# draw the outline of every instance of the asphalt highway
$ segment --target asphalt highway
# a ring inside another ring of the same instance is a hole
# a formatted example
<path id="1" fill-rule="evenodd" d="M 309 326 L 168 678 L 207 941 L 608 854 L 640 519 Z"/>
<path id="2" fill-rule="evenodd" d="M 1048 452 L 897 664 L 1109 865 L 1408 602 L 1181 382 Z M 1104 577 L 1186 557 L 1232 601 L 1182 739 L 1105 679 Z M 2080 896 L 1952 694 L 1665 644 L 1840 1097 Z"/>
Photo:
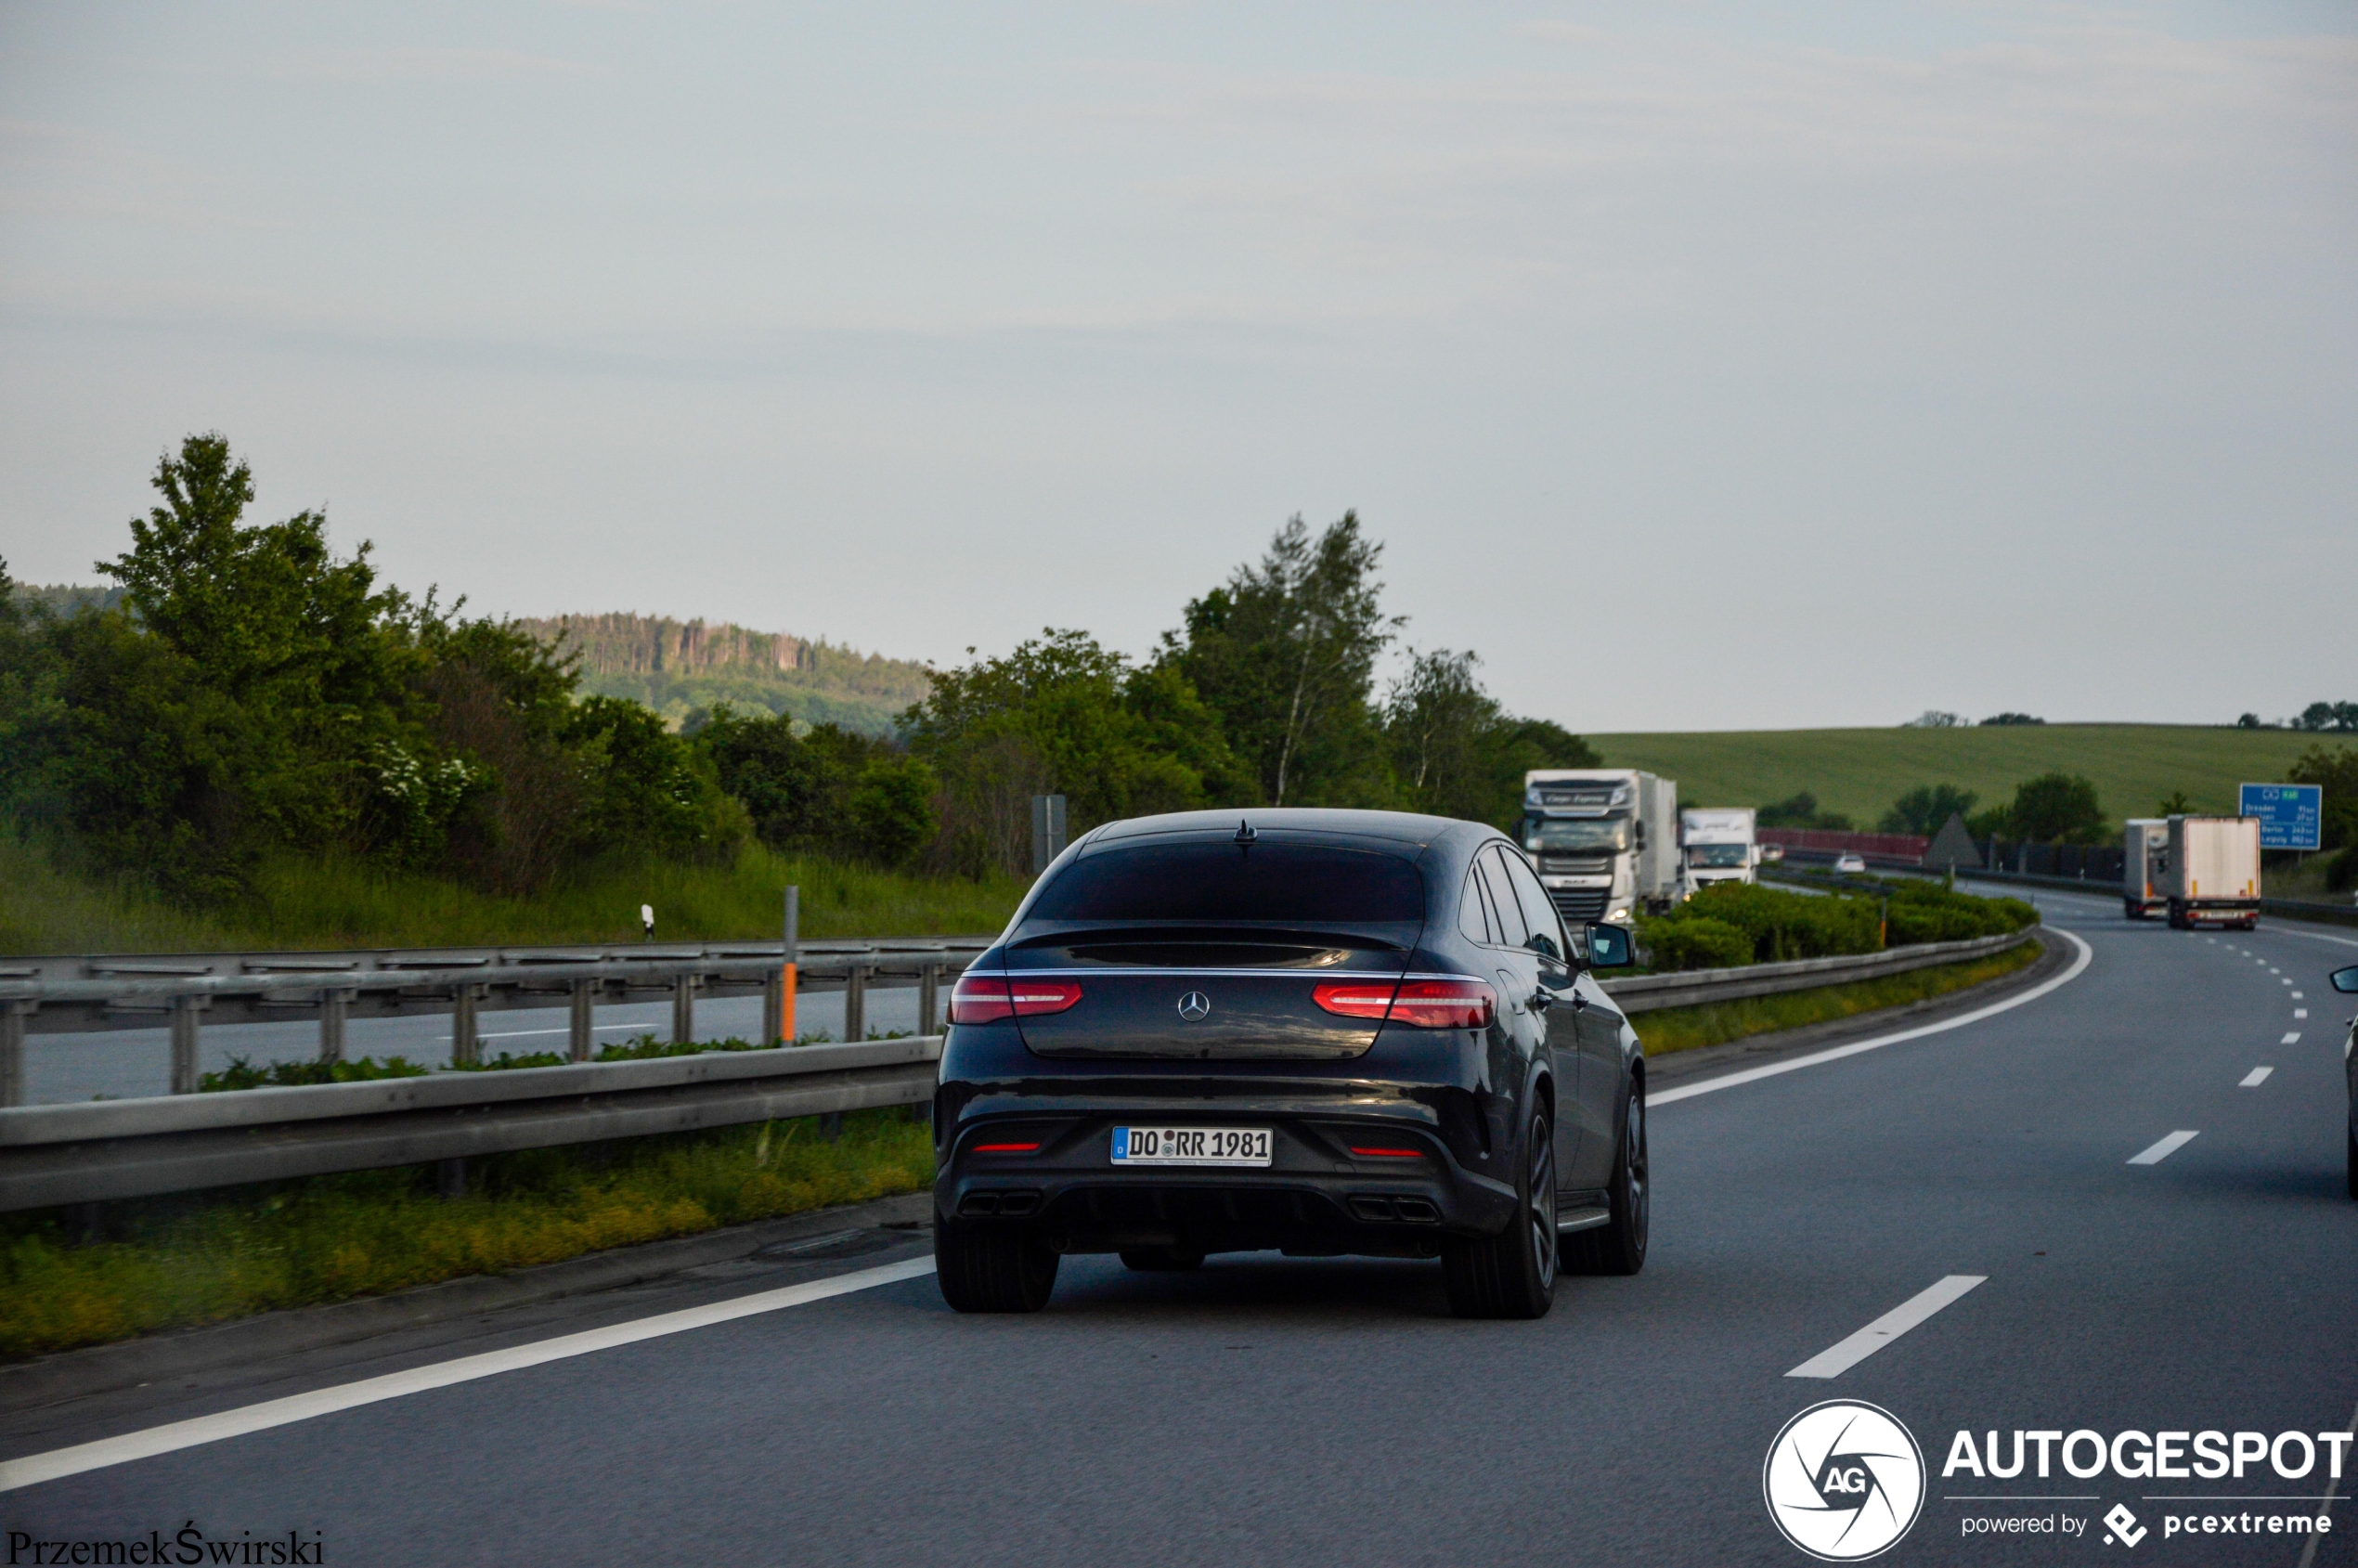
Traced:
<path id="1" fill-rule="evenodd" d="M 1921 1514 L 1879 1562 L 2358 1563 L 2357 1453 L 2289 1480 L 2261 1462 L 2225 1481 L 1942 1474 L 1957 1432 L 2014 1432 L 2346 1433 L 2358 1406 L 2358 1207 L 2343 1190 L 2341 999 L 2324 983 L 2358 940 L 2278 922 L 2232 936 L 2125 923 L 2115 902 L 2041 892 L 2047 921 L 2085 941 L 2088 962 L 2039 995 L 1957 1027 L 1724 1086 L 1688 1081 L 1653 1113 L 1653 1251 L 1636 1278 L 1568 1280 L 1541 1322 L 1466 1324 L 1448 1317 L 1436 1265 L 1351 1261 L 1215 1260 L 1196 1276 L 1131 1276 L 1114 1259 L 1069 1259 L 1049 1310 L 1032 1318 L 959 1318 L 942 1305 L 916 1242 L 829 1263 L 743 1268 L 414 1341 L 12 1419 L 1 1432 L 0 1522 L 43 1539 L 298 1532 L 334 1562 L 1056 1564 L 1803 1563 L 1763 1502 L 1763 1460 L 1784 1424 L 1822 1399 L 1871 1401 L 1905 1423 L 1927 1461 Z M 54 1480 L 12 1462 L 212 1417 L 216 1423 L 77 1459 Z M 2270 1516 L 2330 1518 L 2323 1540 L 2266 1530 Z M 313 1404 L 254 1418 L 263 1402 L 310 1394 Z"/>

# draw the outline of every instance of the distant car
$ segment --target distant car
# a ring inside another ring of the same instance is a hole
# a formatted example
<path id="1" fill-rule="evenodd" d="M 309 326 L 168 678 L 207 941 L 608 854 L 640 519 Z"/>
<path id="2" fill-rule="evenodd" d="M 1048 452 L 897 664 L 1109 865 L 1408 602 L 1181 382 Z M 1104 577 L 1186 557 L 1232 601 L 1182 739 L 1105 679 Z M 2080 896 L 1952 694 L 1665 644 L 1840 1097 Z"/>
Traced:
<path id="1" fill-rule="evenodd" d="M 2348 1144 L 2348 1184 L 2351 1196 L 2358 1199 L 2358 1016 L 2349 1021 L 2344 1045 L 2345 1070 L 2350 1100 L 2350 1111 L 2347 1129 Z M 2358 965 L 2334 971 L 2328 978 L 2335 991 L 2344 993 L 2358 993 Z"/>
<path id="2" fill-rule="evenodd" d="M 1838 854 L 1833 863 L 1833 870 L 1837 873 L 1864 873 L 1868 868 L 1862 856 L 1858 853 L 1846 851 Z"/>
<path id="3" fill-rule="evenodd" d="M 1774 843 L 1765 843 L 1759 846 L 1760 860 L 1762 863 L 1779 863 L 1784 859 L 1784 850 L 1781 845 Z"/>

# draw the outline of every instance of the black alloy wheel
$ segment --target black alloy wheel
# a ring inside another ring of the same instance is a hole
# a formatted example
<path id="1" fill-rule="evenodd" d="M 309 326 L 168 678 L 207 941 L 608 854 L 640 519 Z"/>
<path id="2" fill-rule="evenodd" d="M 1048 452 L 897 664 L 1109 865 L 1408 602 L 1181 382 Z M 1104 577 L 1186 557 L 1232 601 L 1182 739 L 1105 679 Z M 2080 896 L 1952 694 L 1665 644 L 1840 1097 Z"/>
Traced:
<path id="1" fill-rule="evenodd" d="M 1639 1273 L 1645 1261 L 1650 1224 L 1650 1178 L 1642 1080 L 1633 1080 L 1623 1118 L 1623 1127 L 1607 1196 L 1610 1218 L 1607 1224 L 1566 1238 L 1565 1266 L 1581 1274 L 1626 1276 Z"/>
<path id="2" fill-rule="evenodd" d="M 1058 1253 L 1018 1226 L 978 1225 L 950 1220 L 936 1220 L 935 1239 L 938 1284 L 947 1303 L 961 1313 L 1031 1313 L 1044 1306 L 1052 1293 L 1060 1261 Z"/>
<path id="3" fill-rule="evenodd" d="M 1485 1238 L 1457 1238 L 1445 1242 L 1443 1256 L 1445 1280 L 1452 1311 L 1459 1317 L 1531 1319 L 1545 1315 L 1552 1303 L 1559 1265 L 1555 1175 L 1550 1125 L 1545 1110 L 1534 1114 L 1527 1134 L 1516 1214 L 1497 1235 Z"/>

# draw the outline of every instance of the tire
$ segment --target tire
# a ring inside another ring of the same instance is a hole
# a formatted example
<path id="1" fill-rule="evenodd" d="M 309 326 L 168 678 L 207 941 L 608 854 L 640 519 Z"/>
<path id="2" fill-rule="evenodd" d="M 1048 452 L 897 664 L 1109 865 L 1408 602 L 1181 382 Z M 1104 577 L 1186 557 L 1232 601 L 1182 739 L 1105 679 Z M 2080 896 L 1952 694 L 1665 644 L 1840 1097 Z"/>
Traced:
<path id="1" fill-rule="evenodd" d="M 1552 1302 L 1558 1272 L 1557 1214 L 1551 1128 L 1546 1111 L 1535 1112 L 1527 1132 L 1515 1214 L 1496 1237 L 1452 1238 L 1444 1245 L 1443 1271 L 1453 1315 L 1466 1318 L 1535 1319 L 1547 1314 Z"/>
<path id="2" fill-rule="evenodd" d="M 960 1313 L 1030 1313 L 1039 1311 L 1050 1299 L 1060 1261 L 1057 1253 L 1017 1226 L 978 1226 L 952 1220 L 936 1220 L 935 1241 L 938 1283 L 946 1302 Z"/>
<path id="3" fill-rule="evenodd" d="M 2194 924 L 2184 908 L 2174 901 L 2169 905 L 2168 925 L 2171 929 L 2194 929 Z"/>
<path id="4" fill-rule="evenodd" d="M 1605 1225 L 1565 1238 L 1564 1263 L 1568 1271 L 1588 1275 L 1628 1276 L 1639 1273 L 1645 1262 L 1650 1230 L 1651 1183 L 1642 1080 L 1634 1081 L 1623 1117 L 1623 1129 L 1607 1193 L 1610 1221 Z"/>
<path id="5" fill-rule="evenodd" d="M 1197 1269 L 1203 1263 L 1204 1257 L 1202 1253 L 1183 1251 L 1171 1248 L 1127 1249 L 1120 1252 L 1120 1259 L 1128 1269 L 1142 1272 L 1177 1272 Z"/>

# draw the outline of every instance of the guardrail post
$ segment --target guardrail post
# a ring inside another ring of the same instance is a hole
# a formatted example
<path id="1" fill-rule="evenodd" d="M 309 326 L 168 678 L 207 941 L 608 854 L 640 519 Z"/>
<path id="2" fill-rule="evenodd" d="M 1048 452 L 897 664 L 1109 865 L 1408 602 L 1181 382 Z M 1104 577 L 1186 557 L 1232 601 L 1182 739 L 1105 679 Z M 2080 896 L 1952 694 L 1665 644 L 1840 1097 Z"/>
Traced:
<path id="1" fill-rule="evenodd" d="M 473 983 L 460 983 L 453 988 L 451 1064 L 458 1067 L 471 1067 L 478 1064 L 480 1057 L 480 1040 L 477 1018 L 477 1005 L 481 989 Z"/>
<path id="2" fill-rule="evenodd" d="M 319 1061 L 330 1064 L 341 1062 L 344 1057 L 348 1009 L 352 992 L 343 989 L 328 989 L 321 991 L 319 1028 Z"/>
<path id="3" fill-rule="evenodd" d="M 776 1033 L 771 1037 L 790 1046 L 796 1037 L 798 973 L 798 884 L 785 887 L 784 897 L 782 960 Z"/>
<path id="4" fill-rule="evenodd" d="M 783 1033 L 783 1021 L 785 969 L 784 965 L 765 976 L 763 993 L 761 1030 L 762 1043 L 768 1046 L 785 1043 Z"/>
<path id="5" fill-rule="evenodd" d="M 193 1094 L 198 1091 L 200 1073 L 200 1015 L 211 999 L 201 995 L 184 995 L 173 999 L 170 1015 L 171 1069 L 171 1093 L 175 1095 Z"/>
<path id="6" fill-rule="evenodd" d="M 589 1062 L 594 1055 L 594 1003 L 598 982 L 588 979 L 576 979 L 571 982 L 569 1044 L 569 1059 L 576 1062 Z"/>
<path id="7" fill-rule="evenodd" d="M 844 996 L 845 1023 L 843 1039 L 848 1043 L 862 1041 L 865 1036 L 864 998 L 869 965 L 855 962 L 849 967 Z"/>
<path id="8" fill-rule="evenodd" d="M 671 1034 L 672 1041 L 677 1043 L 692 1043 L 694 1039 L 694 995 L 702 977 L 682 971 L 675 979 L 673 988 Z"/>
<path id="9" fill-rule="evenodd" d="M 24 1050 L 27 1029 L 26 1020 L 38 1004 L 26 1001 L 0 1002 L 0 1108 L 26 1104 L 28 1091 L 25 1081 Z"/>
<path id="10" fill-rule="evenodd" d="M 941 965 L 926 963 L 919 969 L 917 1035 L 929 1036 L 937 1031 L 939 1006 L 939 987 Z"/>

